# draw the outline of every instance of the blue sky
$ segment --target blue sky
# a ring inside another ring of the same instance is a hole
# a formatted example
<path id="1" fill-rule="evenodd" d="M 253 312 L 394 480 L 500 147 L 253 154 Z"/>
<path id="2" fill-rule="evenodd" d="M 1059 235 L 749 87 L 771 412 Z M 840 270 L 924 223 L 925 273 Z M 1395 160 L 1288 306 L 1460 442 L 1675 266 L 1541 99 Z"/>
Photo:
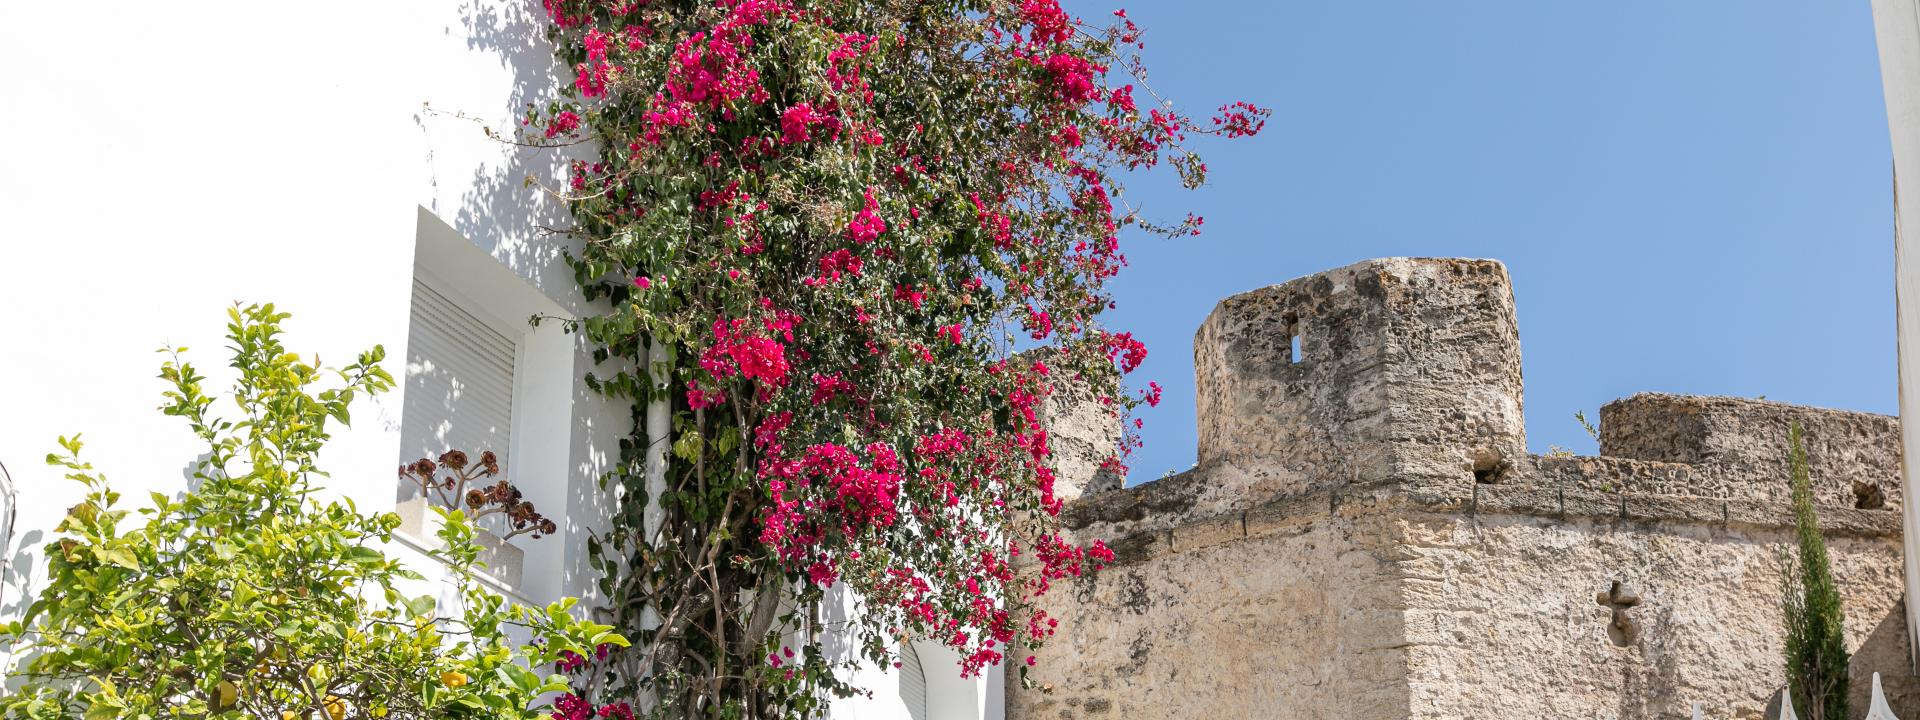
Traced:
<path id="1" fill-rule="evenodd" d="M 1136 381 L 1157 380 L 1166 388 L 1165 403 L 1146 414 L 1146 446 L 1135 459 L 1132 483 L 1190 466 L 1195 456 L 1191 334 L 1220 297 L 1370 257 L 1400 255 L 1492 257 L 1506 262 L 1517 288 L 1530 446 L 1596 452 L 1572 414 L 1642 390 L 1748 396 L 1893 414 L 1896 402 L 1890 155 L 1868 2 L 1700 0 L 1650 2 L 1210 0 L 1138 3 L 1128 11 L 1146 30 L 1152 86 L 1198 116 L 1238 98 L 1277 109 L 1264 134 L 1250 141 L 1200 143 L 1213 173 L 1209 187 L 1188 194 L 1165 182 L 1135 182 L 1128 199 L 1167 220 L 1191 209 L 1207 217 L 1204 236 L 1185 240 L 1127 237 L 1132 268 L 1118 283 L 1114 326 L 1135 331 L 1152 351 Z M 1069 9 L 1091 17 L 1111 11 L 1113 4 L 1069 1 Z"/>

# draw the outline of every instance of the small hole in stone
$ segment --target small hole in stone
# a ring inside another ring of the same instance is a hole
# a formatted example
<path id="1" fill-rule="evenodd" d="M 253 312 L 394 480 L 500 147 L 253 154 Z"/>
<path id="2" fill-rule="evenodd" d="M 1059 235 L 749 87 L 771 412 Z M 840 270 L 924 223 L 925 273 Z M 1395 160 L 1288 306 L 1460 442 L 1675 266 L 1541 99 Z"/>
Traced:
<path id="1" fill-rule="evenodd" d="M 1885 509 L 1886 501 L 1884 492 L 1878 483 L 1853 481 L 1853 490 L 1856 500 L 1855 505 L 1856 509 Z"/>
<path id="2" fill-rule="evenodd" d="M 1304 360 L 1301 345 L 1301 338 L 1298 334 L 1291 336 L 1290 356 L 1296 364 Z"/>
<path id="3" fill-rule="evenodd" d="M 1475 482 L 1482 484 L 1491 484 L 1500 482 L 1509 467 L 1509 465 L 1498 450 L 1483 448 L 1473 452 L 1472 467 Z"/>

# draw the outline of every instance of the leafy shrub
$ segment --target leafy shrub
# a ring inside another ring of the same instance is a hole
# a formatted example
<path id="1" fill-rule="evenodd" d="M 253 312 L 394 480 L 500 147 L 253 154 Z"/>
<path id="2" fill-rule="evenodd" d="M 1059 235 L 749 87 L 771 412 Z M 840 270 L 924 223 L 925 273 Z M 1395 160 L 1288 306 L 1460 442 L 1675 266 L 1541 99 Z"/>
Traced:
<path id="1" fill-rule="evenodd" d="M 540 677 L 531 669 L 602 643 L 625 644 L 610 628 L 570 617 L 571 598 L 538 611 L 510 605 L 476 585 L 473 525 L 460 511 L 444 512 L 442 560 L 465 601 L 460 618 L 438 617 L 434 597 L 405 598 L 401 582 L 422 578 L 377 549 L 400 522 L 394 514 L 364 515 L 349 502 L 322 499 L 314 484 L 330 421 L 346 424 L 353 399 L 390 390 L 393 380 L 378 365 L 385 353 L 377 346 L 340 371 L 328 371 L 285 351 L 278 338 L 284 314 L 267 305 L 231 309 L 232 365 L 241 375 L 230 395 L 240 414 L 233 420 L 215 416 L 201 376 L 173 350 L 160 375 L 171 385 L 162 412 L 185 419 L 208 449 L 194 469 L 195 486 L 176 500 L 155 492 L 135 524 L 106 480 L 79 458 L 81 440 L 61 438 L 63 450 L 47 459 L 86 487 L 85 500 L 72 508 L 46 549 L 49 584 L 21 621 L 4 627 L 4 636 L 27 652 L 21 689 L 0 701 L 0 713 L 12 718 L 271 718 L 309 720 L 359 718 L 534 718 L 536 696 L 569 687 L 563 675 Z M 504 634 L 509 625 L 526 626 L 538 642 L 516 647 Z M 329 375 L 338 375 L 339 386 L 316 390 Z"/>

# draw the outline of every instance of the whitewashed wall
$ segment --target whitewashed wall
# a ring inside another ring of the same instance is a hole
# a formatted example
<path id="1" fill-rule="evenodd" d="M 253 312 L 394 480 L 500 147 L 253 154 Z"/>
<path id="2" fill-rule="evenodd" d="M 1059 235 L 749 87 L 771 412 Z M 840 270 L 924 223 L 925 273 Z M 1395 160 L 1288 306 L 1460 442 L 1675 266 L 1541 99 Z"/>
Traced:
<path id="1" fill-rule="evenodd" d="M 501 292 L 482 294 L 490 312 L 517 320 L 528 310 L 574 314 L 583 310 L 561 256 L 565 245 L 536 228 L 562 224 L 561 207 L 522 184 L 528 174 L 553 180 L 563 160 L 550 152 L 509 148 L 485 137 L 482 125 L 510 129 L 526 103 L 544 97 L 555 77 L 536 2 L 508 0 L 426 0 L 402 3 L 349 0 L 324 5 L 215 1 L 179 4 L 110 0 L 80 9 L 61 3 L 0 3 L 0 89 L 8 99 L 0 128 L 10 147 L 0 173 L 0 455 L 19 491 L 10 573 L 0 580 L 0 617 L 17 614 L 43 581 L 39 548 L 79 493 L 41 462 L 59 434 L 85 433 L 87 455 L 128 499 L 181 490 L 197 449 L 184 425 L 159 413 L 158 347 L 185 345 L 214 388 L 226 384 L 223 311 L 234 301 L 273 302 L 289 312 L 288 347 L 338 364 L 374 343 L 384 344 L 396 376 L 406 355 L 409 292 L 416 259 Z M 624 408 L 603 403 L 578 381 L 590 361 L 575 341 L 543 329 L 527 340 L 548 365 L 564 366 L 572 343 L 572 378 L 556 388 L 550 373 L 530 388 L 562 422 L 517 423 L 517 444 L 547 449 L 541 475 L 529 479 L 516 455 L 516 478 L 550 512 L 563 491 L 571 523 L 561 539 L 530 547 L 524 594 L 537 601 L 591 591 L 582 538 L 607 503 L 590 480 L 605 470 L 630 422 Z M 397 392 L 356 410 L 354 427 L 340 431 L 324 457 L 333 492 L 371 510 L 394 507 L 401 398 Z M 870 669 L 860 675 L 875 697 L 835 707 L 835 718 L 907 719 L 894 676 Z M 998 716 L 998 688 L 975 680 L 940 718 Z M 930 676 L 954 672 L 930 664 Z"/>
<path id="2" fill-rule="evenodd" d="M 911 641 L 923 674 L 924 685 L 911 692 L 896 668 L 878 666 L 860 659 L 857 647 L 830 637 L 822 646 L 830 659 L 859 661 L 859 666 L 852 674 L 851 684 L 869 690 L 871 695 L 841 699 L 832 703 L 830 717 L 834 720 L 1003 720 L 1005 708 L 1006 677 L 1004 667 L 993 667 L 979 677 L 961 678 L 959 670 L 960 654 L 937 643 L 923 640 Z M 850 628 L 857 621 L 856 600 L 840 585 L 830 592 L 821 618 L 823 629 Z"/>
<path id="3" fill-rule="evenodd" d="M 18 546 L 31 552 L 78 494 L 39 461 L 59 433 L 85 432 L 89 456 L 131 498 L 181 487 L 195 448 L 183 424 L 158 414 L 157 347 L 183 345 L 217 388 L 224 382 L 223 311 L 232 301 L 273 302 L 290 312 L 288 347 L 339 363 L 373 343 L 386 345 L 393 373 L 401 374 L 417 238 L 440 220 L 466 236 L 469 256 L 497 258 L 501 296 L 546 296 L 540 310 L 578 310 L 569 278 L 552 270 L 561 247 L 529 230 L 551 205 L 507 179 L 539 168 L 484 137 L 475 123 L 425 112 L 428 101 L 497 124 L 508 124 L 514 102 L 538 90 L 523 78 L 548 78 L 534 25 L 513 25 L 520 12 L 470 3 L 344 3 L 315 8 L 231 2 L 170 6 L 128 2 L 89 7 L 85 23 L 75 23 L 72 8 L 14 3 L 0 10 L 0 59 L 10 111 L 0 115 L 0 132 L 20 140 L 0 178 L 0 210 L 9 238 L 0 254 L 0 310 L 6 324 L 0 393 L 0 454 L 21 490 Z M 326 456 L 332 490 L 370 509 L 393 506 L 400 398 L 395 392 L 355 412 L 356 426 L 337 435 Z M 574 386 L 573 422 L 524 441 L 557 448 L 575 478 L 595 476 L 627 419 L 580 387 L 573 367 L 563 367 Z M 564 553 L 531 594 L 538 597 L 585 590 L 578 553 Z M 33 585 L 33 561 L 15 563 L 5 602 L 13 607 Z M 519 478 L 560 500 L 566 477 Z M 571 518 L 591 518 L 598 498 L 573 493 Z M 543 328 L 537 345 L 570 342 Z"/>
<path id="4" fill-rule="evenodd" d="M 1904 458 L 1920 457 L 1920 353 L 1920 229 L 1920 140 L 1920 0 L 1871 0 L 1892 145 L 1895 188 L 1895 251 L 1900 394 Z M 1903 465 L 1906 492 L 1904 513 L 1906 597 L 1911 649 L 1920 646 L 1920 582 L 1920 499 L 1915 476 L 1920 469 L 1910 460 Z"/>

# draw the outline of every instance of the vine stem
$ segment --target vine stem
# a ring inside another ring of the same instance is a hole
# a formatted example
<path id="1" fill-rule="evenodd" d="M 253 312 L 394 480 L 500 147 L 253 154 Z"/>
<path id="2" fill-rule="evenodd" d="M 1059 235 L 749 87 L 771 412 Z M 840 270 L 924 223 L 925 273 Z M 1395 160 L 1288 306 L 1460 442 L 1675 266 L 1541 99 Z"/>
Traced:
<path id="1" fill-rule="evenodd" d="M 652 385 L 646 401 L 645 424 L 647 447 L 643 468 L 647 496 L 642 516 L 643 542 L 650 552 L 658 551 L 664 519 L 661 497 L 666 491 L 667 452 L 669 445 L 670 405 L 665 392 L 668 385 L 665 369 L 668 359 L 666 348 L 657 338 L 642 336 L 635 356 L 645 366 L 639 369 Z M 651 603 L 642 608 L 641 625 L 658 627 L 663 638 L 674 633 L 674 617 L 662 619 L 657 605 Z M 642 666 L 642 672 L 651 672 L 652 660 L 661 643 L 657 640 Z M 685 603 L 676 603 L 671 615 L 680 615 Z"/>
<path id="2" fill-rule="evenodd" d="M 647 401 L 645 415 L 645 428 L 648 444 L 644 464 L 647 500 L 643 513 L 643 527 L 648 545 L 656 545 L 663 518 L 663 511 L 659 499 L 666 489 L 667 452 L 670 421 L 670 406 L 665 394 L 668 382 L 664 369 L 669 360 L 666 348 L 656 339 L 648 338 L 638 354 L 645 366 L 642 370 L 651 380 L 653 387 Z"/>

